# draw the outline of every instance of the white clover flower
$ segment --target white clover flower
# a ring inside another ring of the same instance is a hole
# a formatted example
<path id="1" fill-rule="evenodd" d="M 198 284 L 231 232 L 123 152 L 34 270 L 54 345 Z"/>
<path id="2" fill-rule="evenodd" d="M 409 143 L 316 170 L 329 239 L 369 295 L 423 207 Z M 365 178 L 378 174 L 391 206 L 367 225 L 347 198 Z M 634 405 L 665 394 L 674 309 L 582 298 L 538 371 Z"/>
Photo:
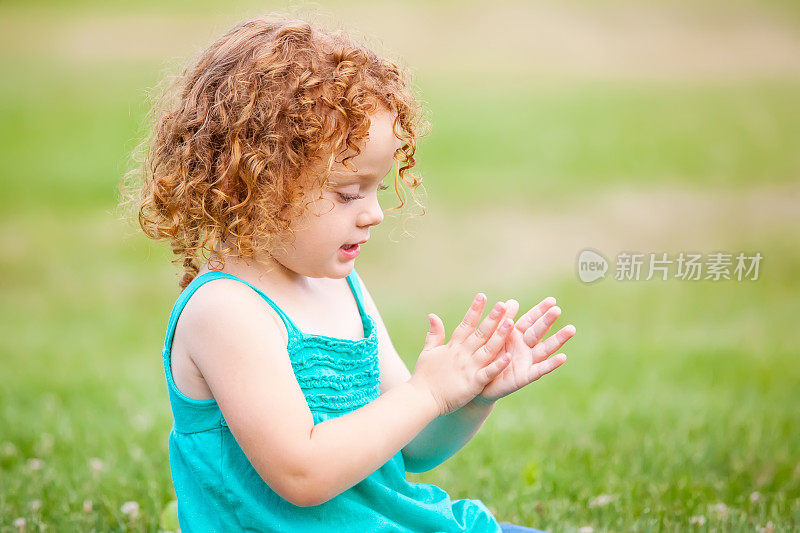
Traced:
<path id="1" fill-rule="evenodd" d="M 122 513 L 131 517 L 134 518 L 139 515 L 139 504 L 134 501 L 127 501 L 122 505 L 120 509 Z"/>
<path id="2" fill-rule="evenodd" d="M 145 431 L 151 428 L 153 424 L 153 419 L 147 412 L 141 411 L 132 416 L 131 422 L 135 429 L 141 431 Z"/>
<path id="3" fill-rule="evenodd" d="M 27 461 L 27 465 L 29 469 L 34 471 L 39 470 L 41 469 L 43 465 L 43 461 L 41 459 L 35 458 L 31 458 Z"/>
<path id="4" fill-rule="evenodd" d="M 8 457 L 15 455 L 17 451 L 16 446 L 11 442 L 8 441 L 3 443 L 2 447 L 0 450 L 3 456 Z"/>
<path id="5" fill-rule="evenodd" d="M 133 444 L 129 450 L 130 457 L 137 461 L 141 460 L 144 456 L 144 452 L 141 447 L 134 445 Z"/>
<path id="6" fill-rule="evenodd" d="M 700 526 L 703 526 L 706 522 L 707 521 L 706 517 L 701 515 L 696 515 L 698 516 L 692 516 L 690 519 L 690 524 L 696 524 Z"/>
<path id="7" fill-rule="evenodd" d="M 98 458 L 94 457 L 90 459 L 90 466 L 93 471 L 98 472 L 99 472 L 105 469 L 105 466 L 102 460 Z"/>
<path id="8" fill-rule="evenodd" d="M 37 500 L 32 500 L 29 505 L 31 510 L 35 511 L 41 508 L 42 504 L 41 500 L 35 499 Z"/>
<path id="9" fill-rule="evenodd" d="M 589 507 L 596 507 L 605 506 L 612 502 L 615 496 L 604 494 L 600 494 L 589 503 Z"/>
<path id="10" fill-rule="evenodd" d="M 86 513 L 90 513 L 92 510 L 93 505 L 91 500 L 85 500 L 83 503 L 83 512 Z"/>
<path id="11" fill-rule="evenodd" d="M 728 513 L 729 509 L 724 503 L 719 503 L 709 506 L 717 515 L 721 517 L 725 517 Z"/>
<path id="12" fill-rule="evenodd" d="M 749 498 L 751 502 L 755 503 L 759 502 L 762 498 L 762 495 L 757 491 L 755 491 L 750 494 Z"/>

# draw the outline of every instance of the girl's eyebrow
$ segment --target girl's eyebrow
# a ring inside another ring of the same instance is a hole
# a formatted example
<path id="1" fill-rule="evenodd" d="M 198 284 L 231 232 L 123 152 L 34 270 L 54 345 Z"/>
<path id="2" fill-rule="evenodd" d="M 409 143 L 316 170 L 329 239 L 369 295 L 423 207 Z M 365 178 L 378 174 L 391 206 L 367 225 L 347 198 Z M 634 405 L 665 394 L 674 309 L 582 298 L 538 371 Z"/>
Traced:
<path id="1" fill-rule="evenodd" d="M 338 185 L 344 185 L 356 183 L 360 183 L 366 179 L 376 179 L 366 174 L 356 173 L 349 173 L 344 176 L 334 177 L 330 180 L 333 184 Z M 378 178 L 382 180 L 382 178 L 391 171 L 391 169 L 384 174 Z"/>
<path id="2" fill-rule="evenodd" d="M 360 178 L 358 174 L 350 174 L 340 177 L 335 177 L 331 180 L 339 184 L 356 183 L 360 181 Z"/>

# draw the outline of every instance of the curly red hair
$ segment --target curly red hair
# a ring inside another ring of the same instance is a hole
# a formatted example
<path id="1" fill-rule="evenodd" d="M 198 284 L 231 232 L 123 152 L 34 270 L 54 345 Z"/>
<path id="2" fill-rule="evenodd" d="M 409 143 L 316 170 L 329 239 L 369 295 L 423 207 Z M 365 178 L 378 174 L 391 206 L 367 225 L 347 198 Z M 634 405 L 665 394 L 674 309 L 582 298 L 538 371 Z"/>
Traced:
<path id="1" fill-rule="evenodd" d="M 416 139 L 429 124 L 410 88 L 407 72 L 354 41 L 341 30 L 328 31 L 315 24 L 273 12 L 238 23 L 198 56 L 163 90 L 150 111 L 152 130 L 139 147 L 138 165 L 127 173 L 121 187 L 124 205 L 134 206 L 140 227 L 153 240 L 168 240 L 184 271 L 179 283 L 183 290 L 199 272 L 198 253 L 213 252 L 221 266 L 232 248 L 214 249 L 215 244 L 230 239 L 242 258 L 269 251 L 274 236 L 289 231 L 290 222 L 302 213 L 305 190 L 322 190 L 337 154 L 354 151 L 340 162 L 347 167 L 347 161 L 360 153 L 358 146 L 369 131 L 369 115 L 380 109 L 393 112 L 395 136 L 403 142 L 396 153 L 395 192 L 402 208 L 401 181 L 413 192 L 423 181 L 408 172 L 415 164 Z M 327 171 L 311 185 L 304 177 L 311 164 L 327 160 Z"/>

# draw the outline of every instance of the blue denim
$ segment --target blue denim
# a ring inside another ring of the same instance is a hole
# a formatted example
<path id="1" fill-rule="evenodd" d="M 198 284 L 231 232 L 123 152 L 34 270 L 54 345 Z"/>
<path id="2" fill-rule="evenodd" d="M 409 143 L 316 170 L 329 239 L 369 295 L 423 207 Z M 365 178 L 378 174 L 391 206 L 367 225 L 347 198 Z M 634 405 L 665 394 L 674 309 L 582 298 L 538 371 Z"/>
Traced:
<path id="1" fill-rule="evenodd" d="M 547 533 L 543 531 L 538 529 L 503 522 L 499 522 L 501 529 L 502 533 Z"/>

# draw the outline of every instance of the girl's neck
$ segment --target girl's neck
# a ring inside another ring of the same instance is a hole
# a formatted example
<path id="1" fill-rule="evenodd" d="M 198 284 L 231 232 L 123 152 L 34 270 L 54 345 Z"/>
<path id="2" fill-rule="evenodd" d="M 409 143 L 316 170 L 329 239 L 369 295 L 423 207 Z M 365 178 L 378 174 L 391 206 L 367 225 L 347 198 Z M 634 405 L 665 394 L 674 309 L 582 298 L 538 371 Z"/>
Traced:
<path id="1" fill-rule="evenodd" d="M 280 287 L 302 292 L 313 293 L 318 287 L 315 279 L 300 274 L 286 267 L 271 256 L 258 254 L 254 257 L 243 258 L 238 254 L 235 246 L 227 245 L 234 250 L 225 257 L 225 263 L 222 271 L 236 276 L 246 280 L 257 286 L 268 288 L 275 288 Z M 199 270 L 198 275 L 211 270 L 209 266 L 212 260 Z M 220 247 L 218 246 L 213 250 L 218 251 Z M 212 261 L 215 266 L 218 262 Z"/>

